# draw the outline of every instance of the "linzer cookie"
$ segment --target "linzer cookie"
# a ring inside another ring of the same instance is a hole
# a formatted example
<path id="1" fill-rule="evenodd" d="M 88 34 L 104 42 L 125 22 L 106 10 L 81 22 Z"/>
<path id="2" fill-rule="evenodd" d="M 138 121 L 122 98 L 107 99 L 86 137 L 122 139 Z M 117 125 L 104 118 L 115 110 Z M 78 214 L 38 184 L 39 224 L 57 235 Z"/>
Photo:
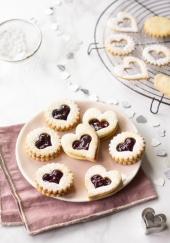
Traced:
<path id="1" fill-rule="evenodd" d="M 170 36 L 170 19 L 166 17 L 158 16 L 152 16 L 147 19 L 146 20 L 144 24 L 144 32 L 149 35 L 153 37 L 166 37 Z"/>
<path id="2" fill-rule="evenodd" d="M 80 117 L 79 109 L 76 103 L 72 101 L 68 100 L 63 100 L 56 102 L 57 103 L 51 105 L 45 112 L 45 119 L 49 127 L 57 131 L 64 131 L 69 130 L 76 126 L 79 121 Z"/>
<path id="3" fill-rule="evenodd" d="M 69 170 L 70 169 L 63 164 L 57 163 L 50 163 L 39 168 L 36 173 L 36 179 L 35 177 L 37 188 L 37 190 L 43 194 L 49 196 L 59 196 L 64 194 L 69 193 L 73 185 L 73 173 Z"/>
<path id="4" fill-rule="evenodd" d="M 145 61 L 151 64 L 160 66 L 168 64 L 170 61 L 170 49 L 167 47 L 162 45 L 156 44 L 158 45 L 150 45 L 144 48 L 143 53 L 143 57 Z"/>
<path id="5" fill-rule="evenodd" d="M 66 134 L 62 136 L 61 141 L 62 146 L 64 151 L 67 155 L 76 159 L 84 160 L 95 161 L 99 145 L 99 139 L 96 133 L 93 128 L 90 125 L 80 124 L 76 127 L 76 132 L 75 134 L 71 133 Z"/>
<path id="6" fill-rule="evenodd" d="M 135 44 L 132 38 L 129 36 L 125 34 L 112 34 L 106 41 L 105 46 L 109 53 L 113 54 L 111 55 L 115 55 L 122 56 L 127 55 L 133 51 L 135 47 Z"/>
<path id="7" fill-rule="evenodd" d="M 106 196 L 112 194 L 112 193 L 117 191 L 118 189 L 122 184 L 122 180 L 121 175 L 119 171 L 115 170 L 106 171 L 106 170 L 103 166 L 99 165 L 95 165 L 95 166 L 90 167 L 87 171 L 85 175 L 85 185 L 88 193 L 88 197 L 91 199 L 98 199 Z"/>
<path id="8" fill-rule="evenodd" d="M 118 125 L 118 120 L 115 112 L 111 111 L 107 111 L 103 113 L 98 109 L 94 108 L 90 108 L 84 113 L 83 118 L 83 123 L 91 126 L 96 132 L 100 139 L 105 139 L 114 135 L 117 129 Z"/>
<path id="9" fill-rule="evenodd" d="M 170 76 L 163 74 L 160 73 L 158 74 L 154 77 L 154 85 L 157 90 L 158 90 L 162 93 L 170 97 Z"/>
<path id="10" fill-rule="evenodd" d="M 124 57 L 123 60 L 122 64 L 116 65 L 113 69 L 113 73 L 118 77 L 123 79 L 132 80 L 146 79 L 148 78 L 148 74 L 146 66 L 144 62 L 138 58 L 131 56 L 127 56 L 129 57 Z"/>
<path id="11" fill-rule="evenodd" d="M 42 128 L 38 128 L 33 130 L 27 135 L 26 140 L 26 151 L 30 157 L 36 160 L 45 161 L 47 161 L 57 157 L 61 150 L 61 146 L 59 137 L 56 132 L 49 128 L 43 127 Z"/>
<path id="12" fill-rule="evenodd" d="M 109 145 L 109 150 L 112 157 L 114 161 L 121 164 L 126 165 L 134 164 L 136 162 L 140 160 L 144 152 L 145 147 L 145 143 L 144 140 L 139 134 L 131 132 L 123 132 L 119 134 L 112 139 Z"/>
<path id="13" fill-rule="evenodd" d="M 126 12 L 119 12 L 116 17 L 111 18 L 108 22 L 109 27 L 114 31 L 119 32 L 138 32 L 138 29 L 136 21 L 134 17 L 128 13 Z"/>

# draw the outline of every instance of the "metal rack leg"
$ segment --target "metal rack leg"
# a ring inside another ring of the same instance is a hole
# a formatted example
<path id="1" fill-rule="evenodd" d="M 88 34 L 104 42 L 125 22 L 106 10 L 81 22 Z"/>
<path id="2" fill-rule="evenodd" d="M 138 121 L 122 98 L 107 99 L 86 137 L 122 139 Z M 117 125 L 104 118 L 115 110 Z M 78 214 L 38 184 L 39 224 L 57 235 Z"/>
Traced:
<path id="1" fill-rule="evenodd" d="M 158 100 L 154 97 L 153 97 L 150 107 L 150 112 L 153 114 L 157 114 L 159 111 L 160 106 L 164 97 L 164 94 L 162 95 L 160 100 Z M 155 110 L 153 109 L 153 105 L 156 99 L 157 103 L 158 101 L 157 106 Z"/>
<path id="2" fill-rule="evenodd" d="M 93 50 L 102 49 L 106 48 L 104 47 L 98 47 L 96 46 L 100 43 L 95 42 L 94 43 L 90 43 L 87 50 L 87 54 L 90 55 Z"/>

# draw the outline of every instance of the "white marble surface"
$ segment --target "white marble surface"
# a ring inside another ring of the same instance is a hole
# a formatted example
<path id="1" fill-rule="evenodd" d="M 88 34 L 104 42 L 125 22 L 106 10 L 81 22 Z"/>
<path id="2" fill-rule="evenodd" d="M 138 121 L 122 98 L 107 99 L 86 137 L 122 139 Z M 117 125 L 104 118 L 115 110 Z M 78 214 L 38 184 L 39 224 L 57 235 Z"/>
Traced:
<path id="1" fill-rule="evenodd" d="M 46 9 L 55 4 L 58 0 L 31 0 L 27 1 L 19 0 L 6 0 L 0 2 L 0 21 L 10 18 L 25 18 L 29 19 L 33 17 L 37 19 L 43 32 L 43 43 L 38 53 L 33 57 L 21 63 L 10 63 L 0 62 L 0 126 L 24 122 L 28 121 L 31 117 L 53 101 L 61 97 L 67 97 L 79 99 L 83 97 L 71 91 L 64 80 L 61 80 L 58 74 L 56 66 L 59 63 L 63 63 L 63 56 L 70 48 L 61 37 L 57 37 L 55 32 L 50 27 L 50 18 L 44 14 Z M 73 60 L 68 63 L 69 71 L 72 75 L 71 80 L 86 88 L 90 89 L 92 93 L 97 94 L 101 99 L 106 100 L 113 98 L 119 100 L 120 108 L 127 112 L 121 105 L 121 101 L 127 101 L 133 106 L 130 108 L 136 112 L 136 116 L 143 114 L 147 119 L 147 123 L 143 124 L 136 124 L 147 141 L 146 157 L 143 166 L 150 177 L 154 179 L 163 177 L 163 172 L 170 164 L 168 157 L 164 158 L 157 157 L 154 152 L 158 149 L 151 146 L 151 142 L 152 138 L 158 137 L 162 143 L 159 148 L 164 148 L 168 153 L 170 134 L 169 123 L 170 115 L 168 106 L 162 106 L 159 115 L 155 116 L 149 113 L 150 100 L 136 94 L 127 89 L 118 82 L 106 71 L 95 53 L 89 57 L 86 53 L 88 44 L 93 40 L 93 31 L 96 20 L 102 9 L 110 3 L 110 0 L 101 1 L 95 0 L 76 0 L 68 7 L 73 9 L 73 14 L 69 22 L 69 29 L 72 33 L 73 39 L 73 44 L 79 41 L 84 41 L 80 49 Z M 148 206 L 154 207 L 157 212 L 164 212 L 168 218 L 168 223 L 170 223 L 170 198 L 169 194 L 170 182 L 166 178 L 164 187 L 156 186 L 159 195 L 159 199 L 132 208 L 114 215 L 97 220 L 56 230 L 33 237 L 28 235 L 23 227 L 0 227 L 1 242 L 6 243 L 11 243 L 15 240 L 17 243 L 45 242 L 69 242 L 80 243 L 105 242 L 123 242 L 127 241 L 142 243 L 146 242 L 151 243 L 168 243 L 170 240 L 170 229 L 158 234 L 146 236 L 142 227 L 141 218 L 141 211 Z M 161 128 L 167 130 L 167 136 L 160 139 L 158 133 Z M 156 128 L 152 128 L 152 123 L 156 118 L 160 123 L 160 127 Z M 66 19 L 66 14 L 59 10 L 58 14 Z"/>

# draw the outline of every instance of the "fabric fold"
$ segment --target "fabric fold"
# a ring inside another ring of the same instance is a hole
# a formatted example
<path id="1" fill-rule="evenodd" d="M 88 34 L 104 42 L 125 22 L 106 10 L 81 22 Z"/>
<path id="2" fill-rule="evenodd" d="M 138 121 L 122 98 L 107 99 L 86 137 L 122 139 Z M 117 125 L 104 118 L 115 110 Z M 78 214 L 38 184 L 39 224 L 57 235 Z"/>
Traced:
<path id="1" fill-rule="evenodd" d="M 31 234 L 37 234 L 48 230 L 94 219 L 103 216 L 114 213 L 140 203 L 156 198 L 157 195 L 151 182 L 144 173 L 142 168 L 132 182 L 125 188 L 116 194 L 110 197 L 101 200 L 84 203 L 77 203 L 67 202 L 43 196 L 24 179 L 17 166 L 15 155 L 15 146 L 17 137 L 22 125 L 16 125 L 14 126 L 0 128 L 0 133 L 1 153 L 2 157 L 0 163 L 1 167 L 0 172 L 0 192 L 1 214 L 1 223 L 5 225 L 13 225 L 24 224 L 27 230 Z"/>

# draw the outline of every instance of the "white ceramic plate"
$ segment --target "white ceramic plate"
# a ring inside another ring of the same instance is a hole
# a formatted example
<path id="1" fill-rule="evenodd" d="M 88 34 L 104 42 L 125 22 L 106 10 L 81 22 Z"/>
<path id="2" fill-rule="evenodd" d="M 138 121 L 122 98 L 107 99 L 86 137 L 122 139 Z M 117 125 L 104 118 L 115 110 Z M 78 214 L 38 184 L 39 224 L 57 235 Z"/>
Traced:
<path id="1" fill-rule="evenodd" d="M 36 186 L 34 178 L 35 178 L 35 173 L 39 167 L 40 167 L 48 162 L 43 162 L 35 161 L 29 158 L 25 151 L 25 140 L 28 133 L 32 130 L 39 127 L 46 126 L 43 115 L 43 111 L 37 115 L 25 125 L 21 130 L 17 140 L 16 147 L 16 153 L 17 163 L 20 170 L 23 175 L 28 182 L 34 187 Z M 60 156 L 51 162 L 58 162 L 63 163 L 69 167 L 74 174 L 75 178 L 74 183 L 75 190 L 69 194 L 61 197 L 55 197 L 58 199 L 74 202 L 85 202 L 89 201 L 86 189 L 84 185 L 84 176 L 87 169 L 95 164 L 94 162 L 85 161 L 73 159 L 68 157 L 63 151 Z M 108 146 L 110 139 L 101 143 L 97 160 L 96 164 L 101 164 L 107 169 L 115 169 L 120 171 L 124 179 L 123 182 L 123 186 L 119 190 L 123 188 L 134 178 L 138 171 L 141 165 L 141 160 L 132 165 L 121 165 L 114 162 L 111 157 L 108 150 Z M 131 120 L 126 117 L 116 106 L 112 105 L 105 104 L 97 102 L 85 101 L 80 101 L 76 103 L 79 105 L 81 113 L 81 117 L 86 110 L 91 107 L 95 107 L 100 109 L 101 111 L 112 110 L 116 112 L 118 117 L 120 131 L 129 131 L 136 132 L 137 130 Z M 58 133 L 62 136 L 63 133 Z"/>

